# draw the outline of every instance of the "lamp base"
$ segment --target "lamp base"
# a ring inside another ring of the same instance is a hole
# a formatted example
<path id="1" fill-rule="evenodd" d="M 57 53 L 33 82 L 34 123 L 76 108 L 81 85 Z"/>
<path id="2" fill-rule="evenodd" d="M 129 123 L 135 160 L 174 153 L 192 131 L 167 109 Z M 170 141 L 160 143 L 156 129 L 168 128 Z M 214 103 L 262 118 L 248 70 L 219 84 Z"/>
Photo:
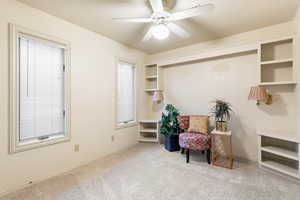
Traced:
<path id="1" fill-rule="evenodd" d="M 272 95 L 268 94 L 267 101 L 264 103 L 267 105 L 271 105 L 273 102 Z M 257 99 L 256 105 L 259 106 L 260 105 L 260 101 L 258 100 Z"/>
<path id="2" fill-rule="evenodd" d="M 266 103 L 267 105 L 271 105 L 273 102 L 272 95 L 268 94 L 268 98 Z"/>

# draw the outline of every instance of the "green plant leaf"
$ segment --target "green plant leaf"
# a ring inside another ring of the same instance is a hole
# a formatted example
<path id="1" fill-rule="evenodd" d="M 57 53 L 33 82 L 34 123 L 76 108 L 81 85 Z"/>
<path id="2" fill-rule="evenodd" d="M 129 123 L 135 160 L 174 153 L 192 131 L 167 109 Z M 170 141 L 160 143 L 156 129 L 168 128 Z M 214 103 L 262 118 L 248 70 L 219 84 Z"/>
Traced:
<path id="1" fill-rule="evenodd" d="M 161 122 L 162 123 L 161 125 L 160 132 L 161 134 L 166 136 L 180 133 L 181 129 L 177 118 L 180 114 L 178 110 L 172 105 L 171 104 L 167 104 L 165 108 L 165 112 L 162 113 Z"/>
<path id="2" fill-rule="evenodd" d="M 233 112 L 231 104 L 222 100 L 216 100 L 213 102 L 214 104 L 211 108 L 211 113 L 215 118 L 216 121 L 224 121 L 229 120 L 231 116 L 231 112 Z"/>

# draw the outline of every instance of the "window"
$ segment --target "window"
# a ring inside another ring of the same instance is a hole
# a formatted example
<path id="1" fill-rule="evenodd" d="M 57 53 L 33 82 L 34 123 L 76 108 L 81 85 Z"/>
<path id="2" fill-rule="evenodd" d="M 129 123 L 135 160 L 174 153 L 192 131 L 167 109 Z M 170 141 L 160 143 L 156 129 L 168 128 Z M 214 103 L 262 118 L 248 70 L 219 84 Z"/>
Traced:
<path id="1" fill-rule="evenodd" d="M 117 127 L 121 127 L 135 125 L 136 123 L 136 105 L 135 74 L 135 65 L 126 62 L 120 61 L 118 62 L 117 71 Z"/>
<path id="2" fill-rule="evenodd" d="M 67 81 L 67 46 L 48 37 L 41 37 L 31 32 L 20 30 L 16 26 L 12 26 L 11 29 L 14 39 L 11 44 L 14 64 L 12 66 L 13 88 L 11 88 L 13 101 L 12 107 L 13 117 L 12 121 L 13 131 L 11 139 L 11 152 L 16 152 L 25 150 L 40 146 L 52 144 L 57 142 L 69 140 L 68 125 L 68 112 Z"/>

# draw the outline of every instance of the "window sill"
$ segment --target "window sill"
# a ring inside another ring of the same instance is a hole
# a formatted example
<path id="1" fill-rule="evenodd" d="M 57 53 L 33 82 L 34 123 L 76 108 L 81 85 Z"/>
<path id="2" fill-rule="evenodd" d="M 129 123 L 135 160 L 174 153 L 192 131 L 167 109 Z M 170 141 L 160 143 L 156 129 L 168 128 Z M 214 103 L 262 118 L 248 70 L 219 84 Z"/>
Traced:
<path id="1" fill-rule="evenodd" d="M 133 127 L 138 125 L 139 124 L 135 121 L 136 122 L 131 122 L 124 124 L 117 124 L 115 128 L 117 130 L 126 128 Z"/>
<path id="2" fill-rule="evenodd" d="M 64 135 L 56 135 L 43 140 L 35 139 L 27 141 L 22 142 L 18 142 L 15 144 L 11 144 L 10 152 L 11 154 L 25 151 L 43 147 L 60 143 L 70 141 L 70 136 Z"/>

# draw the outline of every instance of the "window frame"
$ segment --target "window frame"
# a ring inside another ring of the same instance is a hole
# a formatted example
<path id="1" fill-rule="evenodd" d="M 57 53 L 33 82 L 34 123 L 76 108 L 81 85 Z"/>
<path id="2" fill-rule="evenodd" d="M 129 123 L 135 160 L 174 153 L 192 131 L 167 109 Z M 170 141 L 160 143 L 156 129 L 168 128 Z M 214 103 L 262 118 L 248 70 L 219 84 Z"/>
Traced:
<path id="1" fill-rule="evenodd" d="M 129 61 L 128 61 L 129 59 L 116 58 L 116 71 L 115 75 L 116 79 L 115 84 L 115 129 L 121 129 L 136 126 L 138 125 L 137 120 L 137 80 L 137 62 Z M 119 63 L 121 63 L 121 62 L 129 64 L 133 66 L 134 70 L 134 120 L 130 122 L 126 123 L 118 123 L 118 86 L 118 71 Z"/>
<path id="2" fill-rule="evenodd" d="M 71 118 L 70 120 L 71 112 L 70 95 L 71 91 L 70 84 L 70 74 L 71 70 L 70 57 L 70 43 L 64 40 L 27 29 L 17 25 L 9 24 L 9 59 L 10 63 L 9 66 L 10 68 L 9 73 L 10 77 L 9 82 L 9 99 L 10 97 L 9 106 L 9 128 L 10 126 L 9 135 L 10 142 L 9 149 L 10 154 L 24 151 L 46 146 L 69 141 L 71 140 Z M 28 141 L 20 141 L 19 124 L 19 86 L 18 88 L 19 79 L 18 70 L 19 72 L 18 56 L 19 42 L 18 38 L 22 35 L 32 39 L 37 40 L 48 45 L 56 44 L 54 45 L 64 48 L 64 64 L 65 68 L 64 73 L 64 84 L 65 122 L 65 129 L 64 134 L 56 135 L 52 135 L 45 139 L 35 139 Z"/>

